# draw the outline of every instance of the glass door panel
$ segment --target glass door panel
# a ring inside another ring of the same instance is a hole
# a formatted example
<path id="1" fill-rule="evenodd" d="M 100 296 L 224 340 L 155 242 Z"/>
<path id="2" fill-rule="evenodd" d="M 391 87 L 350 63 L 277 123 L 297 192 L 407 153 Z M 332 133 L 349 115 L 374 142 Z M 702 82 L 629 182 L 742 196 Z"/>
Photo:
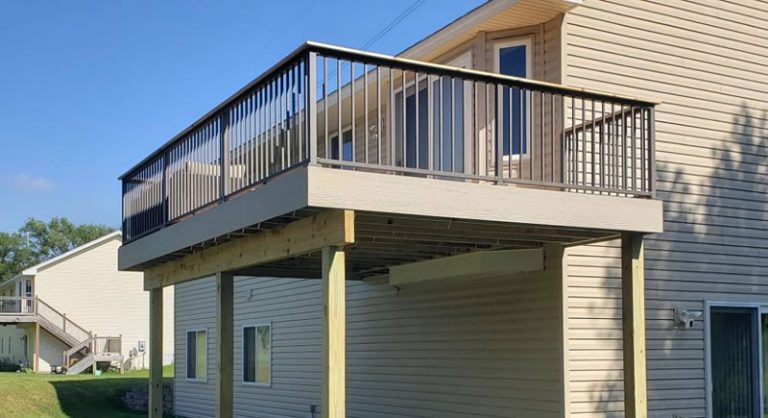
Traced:
<path id="1" fill-rule="evenodd" d="M 711 335 L 712 418 L 751 418 L 759 416 L 757 412 L 759 403 L 758 388 L 759 363 L 757 361 L 757 342 L 755 332 L 756 311 L 752 309 L 724 308 L 712 308 L 710 321 Z"/>

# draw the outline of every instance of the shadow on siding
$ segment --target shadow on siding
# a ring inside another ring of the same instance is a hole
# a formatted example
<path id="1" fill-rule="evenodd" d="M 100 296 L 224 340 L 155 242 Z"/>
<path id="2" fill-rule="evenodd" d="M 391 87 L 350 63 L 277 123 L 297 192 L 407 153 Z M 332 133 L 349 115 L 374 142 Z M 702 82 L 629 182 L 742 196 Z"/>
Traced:
<path id="1" fill-rule="evenodd" d="M 715 145 L 691 143 L 685 144 L 699 150 L 667 151 L 662 143 L 656 148 L 669 153 L 657 154 L 658 198 L 664 200 L 665 233 L 648 237 L 646 244 L 646 281 L 647 317 L 649 416 L 703 416 L 705 405 L 704 378 L 703 321 L 698 321 L 692 330 L 675 328 L 673 311 L 676 306 L 686 309 L 703 309 L 706 299 L 768 301 L 768 265 L 740 264 L 739 258 L 748 257 L 757 262 L 757 252 L 763 253 L 767 248 L 764 237 L 768 235 L 768 213 L 765 208 L 768 194 L 768 111 L 755 110 L 743 103 L 738 114 L 732 120 L 733 131 L 712 140 Z M 623 382 L 612 380 L 593 383 L 590 388 L 595 417 L 623 417 Z M 720 274 L 723 279 L 697 281 L 695 273 Z M 614 278 L 620 265 L 605 268 L 601 277 Z M 592 303 L 590 309 L 595 318 L 602 304 Z M 598 339 L 610 338 L 611 331 L 602 331 Z M 722 246 L 731 247 L 728 254 L 723 253 Z M 705 167 L 708 159 L 713 168 Z M 741 282 L 737 290 L 734 282 Z M 700 152 L 709 147 L 710 152 Z"/>

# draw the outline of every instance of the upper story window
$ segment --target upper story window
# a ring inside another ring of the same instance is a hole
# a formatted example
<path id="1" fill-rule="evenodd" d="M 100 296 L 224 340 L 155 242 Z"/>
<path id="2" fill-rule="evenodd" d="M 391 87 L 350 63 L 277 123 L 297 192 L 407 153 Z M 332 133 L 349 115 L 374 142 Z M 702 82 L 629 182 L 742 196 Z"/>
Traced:
<path id="1" fill-rule="evenodd" d="M 247 383 L 252 383 L 264 385 L 271 385 L 271 350 L 272 346 L 271 327 L 270 323 L 260 325 L 244 327 L 243 332 L 243 381 Z"/>
<path id="2" fill-rule="evenodd" d="M 187 332 L 186 353 L 186 365 L 187 369 L 186 374 L 187 379 L 205 381 L 207 377 L 207 330 L 194 330 Z"/>
<path id="3" fill-rule="evenodd" d="M 339 154 L 339 141 L 338 134 L 330 138 L 331 152 L 331 158 L 333 159 L 347 161 L 354 161 L 353 155 L 352 138 L 352 132 L 351 128 L 347 128 L 342 135 L 342 142 L 341 146 L 342 148 L 341 157 Z"/>
<path id="4" fill-rule="evenodd" d="M 525 92 L 518 89 L 511 89 L 511 91 L 505 90 L 503 96 L 502 122 L 503 148 L 503 155 L 517 157 L 528 154 L 528 145 L 530 133 L 530 92 Z M 531 66 L 532 62 L 531 55 L 532 46 L 530 38 L 517 39 L 496 44 L 494 51 L 495 71 L 501 74 L 525 78 L 530 78 L 532 74 Z"/>
<path id="5" fill-rule="evenodd" d="M 407 72 L 405 80 L 399 80 L 394 99 L 394 119 L 397 165 L 411 168 L 428 169 L 443 171 L 464 172 L 466 164 L 465 160 L 470 153 L 467 149 L 470 145 L 466 138 L 470 137 L 471 123 L 467 123 L 471 105 L 471 86 L 460 79 L 445 76 L 439 77 L 430 77 L 430 82 L 423 73 L 416 84 L 416 75 L 412 72 Z M 466 52 L 449 61 L 447 65 L 462 68 L 472 68 L 472 53 Z M 430 148 L 433 155 L 430 168 Z M 405 87 L 405 98 L 403 98 L 403 83 Z M 431 100 L 429 94 L 431 88 Z"/>

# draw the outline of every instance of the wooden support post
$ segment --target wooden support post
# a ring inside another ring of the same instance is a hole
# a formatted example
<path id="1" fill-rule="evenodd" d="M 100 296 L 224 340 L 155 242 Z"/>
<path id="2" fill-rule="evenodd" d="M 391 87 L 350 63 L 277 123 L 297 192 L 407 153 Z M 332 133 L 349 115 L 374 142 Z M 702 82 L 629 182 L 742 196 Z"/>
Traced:
<path id="1" fill-rule="evenodd" d="M 551 283 L 553 293 L 557 296 L 555 301 L 558 318 L 559 360 L 560 374 L 559 372 L 560 388 L 560 394 L 559 399 L 562 413 L 560 416 L 565 417 L 570 417 L 569 393 L 569 389 L 568 328 L 568 298 L 566 291 L 567 287 L 567 277 L 565 273 L 565 247 L 558 244 L 544 244 L 544 274 L 538 277 Z"/>
<path id="2" fill-rule="evenodd" d="M 163 376 L 162 372 L 163 360 L 162 356 L 163 348 L 163 288 L 159 287 L 150 290 L 150 335 L 149 344 L 150 356 L 149 363 L 150 367 L 149 386 L 149 418 L 161 418 L 164 412 L 163 403 Z"/>
<path id="3" fill-rule="evenodd" d="M 216 400 L 217 404 L 216 413 L 216 418 L 231 418 L 233 414 L 233 364 L 234 336 L 233 329 L 234 311 L 233 307 L 234 303 L 233 294 L 234 278 L 232 273 L 218 272 L 216 276 L 217 284 L 217 330 L 216 363 L 217 367 L 216 386 Z"/>
<path id="4" fill-rule="evenodd" d="M 622 296 L 623 318 L 623 351 L 625 414 L 625 418 L 647 418 L 647 411 L 645 325 L 644 264 L 643 235 L 635 233 L 625 233 L 622 237 Z"/>
<path id="5" fill-rule="evenodd" d="M 34 346 L 33 367 L 33 371 L 37 373 L 40 372 L 40 326 L 39 322 L 35 322 L 35 339 Z"/>
<path id="6" fill-rule="evenodd" d="M 93 359 L 92 372 L 93 375 L 96 375 L 97 367 L 96 356 L 95 356 L 98 352 L 98 339 L 97 334 L 94 334 L 93 344 L 93 348 L 91 352 L 94 357 Z"/>
<path id="7" fill-rule="evenodd" d="M 346 294 L 345 283 L 345 254 L 342 248 L 333 246 L 325 246 L 322 251 L 322 272 L 324 313 L 323 314 L 323 396 L 322 413 L 325 418 L 345 418 L 346 401 L 345 396 L 346 382 L 345 378 L 346 322 L 345 298 Z"/>

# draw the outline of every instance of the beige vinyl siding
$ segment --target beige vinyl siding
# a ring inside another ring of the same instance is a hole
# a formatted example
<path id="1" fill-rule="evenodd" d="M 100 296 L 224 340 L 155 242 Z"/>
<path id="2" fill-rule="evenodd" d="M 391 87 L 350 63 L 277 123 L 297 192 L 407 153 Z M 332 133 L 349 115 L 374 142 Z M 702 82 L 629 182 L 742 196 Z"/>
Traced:
<path id="1" fill-rule="evenodd" d="M 202 417 L 213 417 L 215 412 L 216 372 L 216 283 L 215 278 L 206 278 L 176 285 L 174 289 L 174 304 L 175 320 L 174 324 L 175 346 L 174 410 L 177 415 L 191 418 Z M 187 331 L 205 330 L 207 335 L 207 348 L 206 365 L 207 375 L 205 381 L 196 381 L 187 379 L 186 347 L 187 339 Z"/>
<path id="2" fill-rule="evenodd" d="M 387 285 L 385 281 L 348 286 L 348 407 L 350 416 L 372 418 L 394 417 L 561 417 L 561 380 L 559 316 L 559 277 L 524 275 L 516 279 L 506 278 L 469 281 L 456 284 L 438 283 L 424 287 L 405 287 L 399 291 Z"/>
<path id="3" fill-rule="evenodd" d="M 139 340 L 146 341 L 145 359 L 140 355 L 129 367 L 147 367 L 149 348 L 149 313 L 148 293 L 143 290 L 143 274 L 134 272 L 122 272 L 117 270 L 117 253 L 121 242 L 119 236 L 42 269 L 34 278 L 34 289 L 35 295 L 79 325 L 95 334 L 105 336 L 123 336 L 123 354 L 127 360 L 131 349 L 137 348 Z M 173 291 L 169 288 L 164 294 L 164 359 L 167 364 L 173 357 L 173 335 L 172 331 L 173 311 Z"/>
<path id="4" fill-rule="evenodd" d="M 49 373 L 51 365 L 62 365 L 62 355 L 64 351 L 70 348 L 70 347 L 41 327 L 40 334 L 40 348 L 39 373 Z M 29 326 L 28 331 L 30 346 L 30 350 L 34 350 L 35 344 L 35 326 Z M 30 365 L 34 361 L 34 357 L 30 355 Z"/>
<path id="5" fill-rule="evenodd" d="M 347 416 L 361 418 L 405 417 L 444 418 L 473 416 L 494 417 L 560 417 L 563 397 L 560 340 L 559 290 L 563 283 L 553 275 L 531 275 L 448 284 L 442 283 L 395 289 L 382 280 L 347 283 Z M 321 376 L 321 289 L 319 280 L 236 277 L 235 289 L 235 416 L 263 418 L 309 417 L 311 405 L 317 405 L 319 414 Z M 272 323 L 272 386 L 242 384 L 242 326 Z M 177 342 L 185 328 L 210 327 L 215 316 L 214 287 L 207 281 L 177 285 Z M 176 387 L 177 413 L 186 416 L 212 416 L 212 411 L 196 403 L 212 402 L 214 386 L 187 383 L 179 366 Z M 182 345 L 177 343 L 177 364 L 184 365 Z"/>
<path id="6" fill-rule="evenodd" d="M 665 201 L 665 233 L 647 239 L 646 274 L 649 416 L 654 417 L 704 417 L 706 405 L 704 322 L 699 320 L 691 330 L 673 327 L 673 308 L 703 309 L 705 300 L 768 303 L 768 215 L 765 209 L 768 202 L 768 50 L 768 2 L 751 0 L 738 1 L 586 0 L 566 16 L 565 37 L 566 82 L 571 85 L 663 100 L 656 114 L 659 198 Z M 616 242 L 570 250 L 568 277 L 570 396 L 573 415 L 587 417 L 622 416 L 621 341 L 619 263 Z"/>
<path id="7" fill-rule="evenodd" d="M 31 364 L 32 357 L 32 353 L 24 351 L 24 339 L 27 334 L 27 330 L 25 328 L 30 326 L 21 324 L 17 325 L 8 324 L 10 325 L 0 326 L 0 360 L 17 364 L 22 361 L 29 360 Z M 30 334 L 34 335 L 34 331 Z"/>
<path id="8" fill-rule="evenodd" d="M 321 361 L 322 352 L 321 289 L 320 280 L 237 277 L 235 283 L 235 320 L 234 379 L 234 415 L 240 417 L 276 418 L 293 417 L 302 418 L 310 416 L 310 405 L 320 405 L 322 384 Z M 259 324 L 272 324 L 272 361 L 271 386 L 261 386 L 243 382 L 243 327 Z"/>

